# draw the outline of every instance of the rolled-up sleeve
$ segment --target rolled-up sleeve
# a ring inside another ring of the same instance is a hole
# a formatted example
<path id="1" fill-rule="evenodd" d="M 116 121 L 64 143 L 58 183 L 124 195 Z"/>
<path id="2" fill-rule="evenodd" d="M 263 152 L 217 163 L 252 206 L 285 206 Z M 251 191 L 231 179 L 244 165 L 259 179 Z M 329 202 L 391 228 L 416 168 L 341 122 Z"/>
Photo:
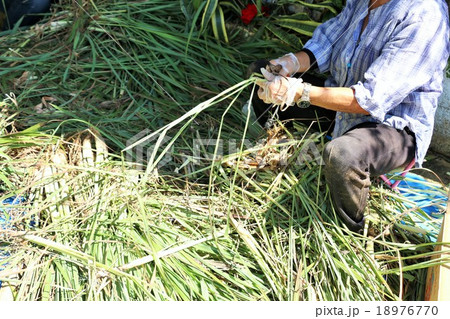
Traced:
<path id="1" fill-rule="evenodd" d="M 449 36 L 446 24 L 442 22 L 442 16 L 437 16 L 432 8 L 419 15 L 413 16 L 398 25 L 395 32 L 383 49 L 380 56 L 375 60 L 364 74 L 364 81 L 360 81 L 351 87 L 355 93 L 355 97 L 361 107 L 367 111 L 377 120 L 383 121 L 389 111 L 401 103 L 410 93 L 419 89 L 431 80 L 437 71 L 444 69 L 449 50 Z"/>
<path id="2" fill-rule="evenodd" d="M 318 66 L 320 72 L 327 72 L 330 67 L 331 57 L 335 43 L 338 41 L 342 34 L 346 31 L 347 25 L 352 19 L 350 17 L 354 10 L 355 6 L 354 4 L 355 0 L 348 0 L 346 5 L 339 15 L 323 23 L 315 29 L 312 37 L 304 46 L 304 48 L 310 50 L 315 56 Z"/>

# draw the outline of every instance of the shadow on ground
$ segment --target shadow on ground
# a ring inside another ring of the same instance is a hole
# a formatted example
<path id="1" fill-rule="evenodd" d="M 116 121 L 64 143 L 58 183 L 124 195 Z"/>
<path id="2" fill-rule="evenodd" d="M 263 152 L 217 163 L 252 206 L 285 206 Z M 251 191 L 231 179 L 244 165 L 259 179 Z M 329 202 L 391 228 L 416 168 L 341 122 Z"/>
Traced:
<path id="1" fill-rule="evenodd" d="M 426 170 L 421 169 L 416 171 L 416 173 L 425 177 L 432 180 L 442 182 L 448 187 L 450 183 L 450 158 L 446 156 L 436 152 L 429 150 L 427 155 L 426 160 L 423 165 L 424 168 L 431 170 L 434 174 Z"/>

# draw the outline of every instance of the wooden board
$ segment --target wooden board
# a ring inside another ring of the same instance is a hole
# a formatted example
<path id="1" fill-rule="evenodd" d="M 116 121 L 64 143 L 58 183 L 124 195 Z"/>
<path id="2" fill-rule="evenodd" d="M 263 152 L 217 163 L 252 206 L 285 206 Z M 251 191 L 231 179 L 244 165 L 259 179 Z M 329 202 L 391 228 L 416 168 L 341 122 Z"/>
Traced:
<path id="1" fill-rule="evenodd" d="M 445 264 L 429 268 L 427 275 L 426 289 L 425 296 L 425 300 L 430 301 L 450 301 L 450 261 Z M 438 238 L 438 242 L 450 243 L 450 191 L 449 192 L 446 212 L 444 215 L 440 233 Z M 450 244 L 438 245 L 434 250 L 441 253 L 433 257 L 432 259 L 446 256 L 450 259 Z"/>

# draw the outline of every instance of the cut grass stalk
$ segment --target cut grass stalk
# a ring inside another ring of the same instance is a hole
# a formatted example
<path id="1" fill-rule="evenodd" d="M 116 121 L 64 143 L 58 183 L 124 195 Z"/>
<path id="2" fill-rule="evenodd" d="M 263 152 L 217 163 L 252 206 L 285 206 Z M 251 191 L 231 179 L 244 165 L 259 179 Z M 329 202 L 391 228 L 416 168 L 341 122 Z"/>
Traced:
<path id="1" fill-rule="evenodd" d="M 86 6 L 84 11 L 68 2 L 54 19 L 60 24 L 47 23 L 42 34 L 35 31 L 2 34 L 0 47 L 5 53 L 0 58 L 0 88 L 4 92 L 16 91 L 16 99 L 4 101 L 6 124 L 1 127 L 0 165 L 3 173 L 0 177 L 6 194 L 25 194 L 30 200 L 20 207 L 26 216 L 13 221 L 17 231 L 30 229 L 22 222 L 31 216 L 38 216 L 39 224 L 30 238 L 5 236 L 1 239 L 13 254 L 6 259 L 9 274 L 17 264 L 25 265 L 18 279 L 5 279 L 17 284 L 16 300 L 377 300 L 420 299 L 423 286 L 420 280 L 429 266 L 444 263 L 444 259 L 429 261 L 433 245 L 418 230 L 412 215 L 416 207 L 406 208 L 403 196 L 373 187 L 370 211 L 376 214 L 371 225 L 375 233 L 372 252 L 366 250 L 367 238 L 349 232 L 341 223 L 333 209 L 320 166 L 307 160 L 299 164 L 295 158 L 307 154 L 309 139 L 319 145 L 324 144 L 320 136 L 309 137 L 307 128 L 300 128 L 302 137 L 292 143 L 293 157 L 282 169 L 249 171 L 239 167 L 223 165 L 229 160 L 239 163 L 256 152 L 271 150 L 265 146 L 247 147 L 245 139 L 255 142 L 263 131 L 240 112 L 255 79 L 243 80 L 242 75 L 249 62 L 281 51 L 279 44 L 256 37 L 240 42 L 236 36 L 229 38 L 231 45 L 221 44 L 200 32 L 193 22 L 201 16 L 187 21 L 179 1 L 101 1 Z M 238 150 L 219 158 L 219 144 L 201 149 L 201 156 L 212 155 L 213 161 L 194 161 L 193 139 L 233 139 L 240 142 Z M 55 144 L 66 154 L 66 162 L 51 163 L 48 179 L 32 178 L 37 166 L 44 167 L 54 153 Z M 143 163 L 125 162 L 123 151 L 143 146 L 153 150 Z M 84 147 L 90 154 L 79 159 L 84 144 L 80 132 L 94 128 Z M 21 124 L 14 136 L 3 134 L 10 124 Z M 36 108 L 44 97 L 55 99 L 37 113 Z M 174 162 L 162 167 L 157 165 L 170 152 Z M 146 129 L 151 130 L 143 139 L 132 139 Z M 60 218 L 51 213 L 63 208 Z M 159 175 L 149 176 L 157 166 Z M 35 131 L 22 132 L 36 124 Z M 428 221 L 422 211 L 421 220 Z M 95 138 L 104 136 L 104 143 Z M 148 171 L 135 169 L 144 166 Z"/>

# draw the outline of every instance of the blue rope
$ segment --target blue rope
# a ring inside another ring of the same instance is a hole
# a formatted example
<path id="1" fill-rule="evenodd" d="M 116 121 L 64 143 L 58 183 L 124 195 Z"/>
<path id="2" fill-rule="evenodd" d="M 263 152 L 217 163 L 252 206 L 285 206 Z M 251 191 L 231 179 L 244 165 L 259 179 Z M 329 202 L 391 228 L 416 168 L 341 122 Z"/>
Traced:
<path id="1" fill-rule="evenodd" d="M 440 231 L 443 215 L 445 211 L 448 199 L 447 193 L 440 184 L 428 181 L 423 177 L 414 173 L 408 172 L 403 180 L 399 184 L 397 188 L 402 196 L 413 203 L 413 204 L 406 202 L 404 203 L 406 207 L 412 210 L 410 216 L 417 226 L 423 229 L 427 232 L 427 236 L 432 242 L 436 242 Z"/>
<path id="2" fill-rule="evenodd" d="M 0 230 L 6 230 L 12 228 L 11 221 L 11 217 L 9 214 L 11 208 L 7 207 L 7 208 L 0 207 Z M 2 201 L 2 205 L 20 205 L 26 200 L 22 197 L 13 196 L 6 199 Z M 0 246 L 0 271 L 3 270 L 7 263 L 1 263 L 2 260 L 10 256 L 9 252 L 5 250 Z M 29 226 L 35 227 L 35 223 L 33 219 Z M 2 283 L 0 280 L 0 288 L 2 287 Z"/>

